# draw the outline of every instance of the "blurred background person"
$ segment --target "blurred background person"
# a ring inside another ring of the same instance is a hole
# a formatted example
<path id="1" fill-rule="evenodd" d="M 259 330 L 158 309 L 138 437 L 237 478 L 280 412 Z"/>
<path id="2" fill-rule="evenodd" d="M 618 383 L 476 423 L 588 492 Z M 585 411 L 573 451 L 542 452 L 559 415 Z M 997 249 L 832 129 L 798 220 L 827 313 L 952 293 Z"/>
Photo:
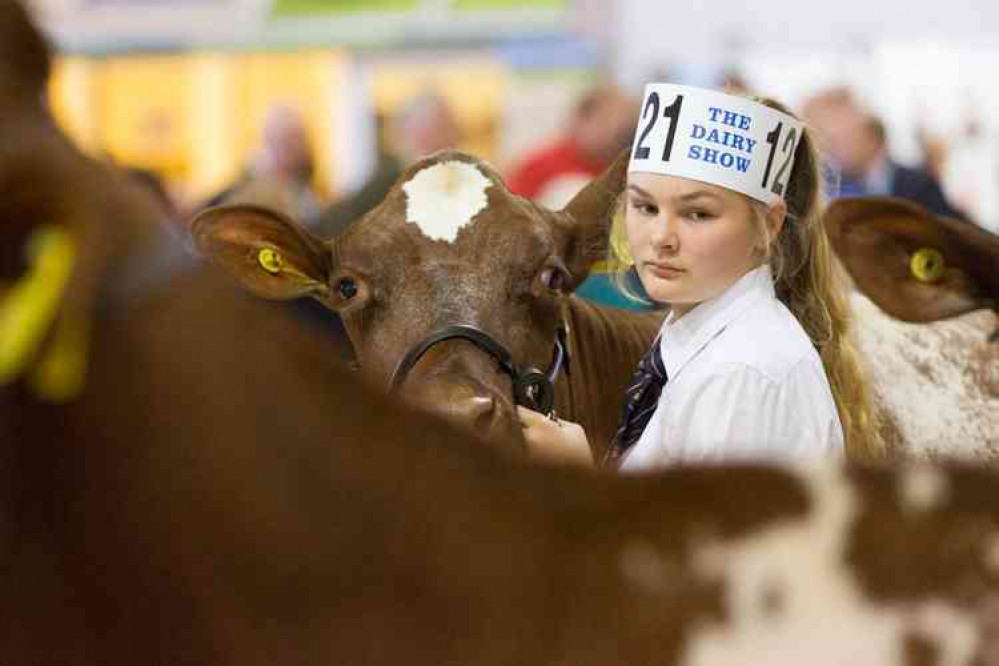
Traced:
<path id="1" fill-rule="evenodd" d="M 638 101 L 615 85 L 604 83 L 595 86 L 582 95 L 559 137 L 534 151 L 512 167 L 506 181 L 511 191 L 554 209 L 560 208 L 588 182 L 606 168 L 622 149 L 630 145 L 638 111 Z"/>
<path id="2" fill-rule="evenodd" d="M 296 108 L 284 105 L 274 105 L 267 111 L 261 134 L 261 144 L 245 173 L 233 184 L 210 198 L 204 206 L 241 202 L 263 205 L 280 210 L 308 226 L 314 226 L 319 219 L 321 203 L 313 187 L 314 158 L 304 117 Z"/>
<path id="3" fill-rule="evenodd" d="M 417 160 L 440 150 L 455 148 L 462 138 L 454 113 L 443 96 L 436 92 L 428 91 L 412 97 L 397 112 L 387 119 L 383 145 L 379 152 L 374 171 L 358 190 L 336 202 L 322 212 L 317 228 L 318 234 L 324 238 L 336 237 L 354 222 L 380 203 L 407 166 Z"/>
<path id="4" fill-rule="evenodd" d="M 887 144 L 885 127 L 881 120 L 863 107 L 848 88 L 836 87 L 821 92 L 809 98 L 803 105 L 803 116 L 816 131 L 822 151 L 839 177 L 838 192 L 834 183 L 829 192 L 834 196 L 894 196 L 912 200 L 934 213 L 960 219 L 966 219 L 966 215 L 948 202 L 939 183 L 922 168 L 907 167 L 891 159 Z"/>

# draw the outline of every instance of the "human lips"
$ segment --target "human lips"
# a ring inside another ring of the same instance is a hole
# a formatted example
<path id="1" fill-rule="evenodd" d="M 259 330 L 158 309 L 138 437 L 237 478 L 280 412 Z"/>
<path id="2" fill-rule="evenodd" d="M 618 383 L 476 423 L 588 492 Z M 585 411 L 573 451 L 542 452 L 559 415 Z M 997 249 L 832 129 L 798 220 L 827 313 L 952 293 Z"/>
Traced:
<path id="1" fill-rule="evenodd" d="M 665 279 L 678 277 L 686 272 L 687 270 L 666 262 L 653 262 L 649 261 L 644 264 L 650 272 L 657 277 Z"/>

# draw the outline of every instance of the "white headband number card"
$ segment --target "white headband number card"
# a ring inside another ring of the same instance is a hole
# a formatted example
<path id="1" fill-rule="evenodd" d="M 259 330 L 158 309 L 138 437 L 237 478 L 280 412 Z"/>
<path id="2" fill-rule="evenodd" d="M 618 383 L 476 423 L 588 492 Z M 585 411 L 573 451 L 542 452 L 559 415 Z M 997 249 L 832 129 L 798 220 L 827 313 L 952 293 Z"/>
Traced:
<path id="1" fill-rule="evenodd" d="M 628 172 L 648 172 L 693 179 L 737 191 L 766 204 L 783 197 L 793 166 L 795 152 L 803 131 L 803 123 L 789 115 L 748 99 L 701 88 L 669 84 L 648 84 L 646 90 Z"/>

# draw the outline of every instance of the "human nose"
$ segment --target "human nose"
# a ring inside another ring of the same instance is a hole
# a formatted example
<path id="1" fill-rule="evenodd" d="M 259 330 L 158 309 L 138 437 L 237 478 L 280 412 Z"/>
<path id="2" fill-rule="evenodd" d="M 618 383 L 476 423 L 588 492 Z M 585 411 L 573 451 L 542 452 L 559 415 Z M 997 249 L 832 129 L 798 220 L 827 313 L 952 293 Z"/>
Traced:
<path id="1" fill-rule="evenodd" d="M 655 250 L 675 252 L 679 246 L 678 223 L 671 215 L 662 215 L 655 225 L 650 238 L 652 244 Z"/>

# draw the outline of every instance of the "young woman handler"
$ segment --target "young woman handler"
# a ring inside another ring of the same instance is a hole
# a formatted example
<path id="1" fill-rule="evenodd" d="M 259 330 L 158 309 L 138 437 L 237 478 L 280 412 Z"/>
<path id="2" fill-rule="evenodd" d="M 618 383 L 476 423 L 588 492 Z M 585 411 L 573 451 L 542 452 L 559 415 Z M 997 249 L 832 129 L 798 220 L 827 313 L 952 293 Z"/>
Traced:
<path id="1" fill-rule="evenodd" d="M 822 199 L 821 180 L 812 140 L 802 122 L 772 100 L 759 102 L 714 91 L 670 84 L 651 84 L 646 88 L 623 200 L 623 229 L 630 258 L 649 297 L 672 306 L 656 340 L 642 361 L 626 394 L 621 423 L 604 462 L 629 470 L 649 469 L 682 462 L 813 458 L 851 453 L 866 458 L 877 454 L 870 433 L 867 388 L 848 336 L 847 304 L 834 275 L 831 250 L 821 223 Z M 585 432 L 576 424 L 551 420 L 520 407 L 529 448 L 534 456 L 592 463 Z"/>

